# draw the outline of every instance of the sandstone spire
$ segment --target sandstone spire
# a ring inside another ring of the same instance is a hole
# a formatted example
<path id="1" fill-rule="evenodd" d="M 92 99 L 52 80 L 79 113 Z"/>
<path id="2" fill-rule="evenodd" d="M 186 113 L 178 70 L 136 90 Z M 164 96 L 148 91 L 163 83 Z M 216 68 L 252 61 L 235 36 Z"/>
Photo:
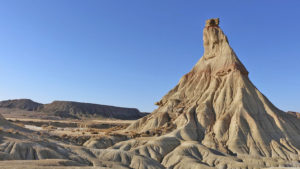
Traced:
<path id="1" fill-rule="evenodd" d="M 219 19 L 208 19 L 203 32 L 204 54 L 191 71 L 182 77 L 177 85 L 158 102 L 156 103 L 159 107 L 151 114 L 139 120 L 127 128 L 128 131 L 136 130 L 141 133 L 146 132 L 157 132 L 165 134 L 175 137 L 181 140 L 192 141 L 197 141 L 206 146 L 228 154 L 248 154 L 256 156 L 279 157 L 286 159 L 299 159 L 300 137 L 300 121 L 275 107 L 264 95 L 260 93 L 248 78 L 248 72 L 245 67 L 238 58 L 230 46 L 227 38 L 219 26 Z"/>

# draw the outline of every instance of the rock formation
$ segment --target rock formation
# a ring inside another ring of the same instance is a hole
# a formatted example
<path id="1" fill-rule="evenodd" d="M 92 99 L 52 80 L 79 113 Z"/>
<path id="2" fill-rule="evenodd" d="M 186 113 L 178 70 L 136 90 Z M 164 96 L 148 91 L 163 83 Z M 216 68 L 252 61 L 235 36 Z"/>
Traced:
<path id="1" fill-rule="evenodd" d="M 184 166 L 184 162 L 173 163 L 169 161 L 179 155 L 184 156 L 184 150 L 193 154 L 191 148 L 195 149 L 195 151 L 208 151 L 212 149 L 227 154 L 240 157 L 247 155 L 254 157 L 279 158 L 285 160 L 300 160 L 300 123 L 299 119 L 288 115 L 274 106 L 252 83 L 249 79 L 248 72 L 245 67 L 238 58 L 230 46 L 227 38 L 219 26 L 219 19 L 209 19 L 206 23 L 203 33 L 204 49 L 204 54 L 192 70 L 181 78 L 178 84 L 158 102 L 156 104 L 160 106 L 151 114 L 137 121 L 127 128 L 127 131 L 134 131 L 140 133 L 162 133 L 181 144 L 182 145 L 172 147 L 173 151 L 162 155 L 162 161 L 165 167 L 178 166 Z M 201 155 L 192 161 L 203 162 Z M 186 141 L 191 143 L 180 143 Z M 176 148 L 179 152 L 175 153 Z"/>

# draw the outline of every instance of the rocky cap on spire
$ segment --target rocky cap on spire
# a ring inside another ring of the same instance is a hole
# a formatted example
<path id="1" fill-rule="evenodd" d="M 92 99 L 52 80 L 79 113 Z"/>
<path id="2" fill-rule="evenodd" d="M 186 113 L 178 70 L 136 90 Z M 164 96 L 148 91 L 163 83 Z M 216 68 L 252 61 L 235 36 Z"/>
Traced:
<path id="1" fill-rule="evenodd" d="M 206 24 L 205 27 L 218 27 L 219 25 L 219 21 L 220 23 L 219 18 L 212 18 L 214 19 L 210 19 L 206 20 Z"/>

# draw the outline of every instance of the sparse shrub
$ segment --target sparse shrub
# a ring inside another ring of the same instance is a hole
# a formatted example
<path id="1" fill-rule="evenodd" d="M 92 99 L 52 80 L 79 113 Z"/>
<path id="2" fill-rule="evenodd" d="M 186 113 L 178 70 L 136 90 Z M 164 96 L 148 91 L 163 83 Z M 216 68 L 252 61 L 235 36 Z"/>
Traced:
<path id="1" fill-rule="evenodd" d="M 5 131 L 10 134 L 11 134 L 15 132 L 15 130 L 13 129 L 9 129 Z"/>
<path id="2" fill-rule="evenodd" d="M 130 132 L 129 136 L 132 138 L 140 137 L 142 135 L 140 133 L 132 132 Z"/>
<path id="3" fill-rule="evenodd" d="M 16 125 L 24 128 L 26 126 L 22 123 L 16 123 Z"/>
<path id="4" fill-rule="evenodd" d="M 56 127 L 51 125 L 46 128 L 51 129 L 53 130 L 58 128 Z"/>
<path id="5" fill-rule="evenodd" d="M 102 130 L 91 128 L 90 128 L 86 131 L 89 132 L 92 134 L 100 134 L 98 133 Z"/>
<path id="6" fill-rule="evenodd" d="M 99 134 L 99 132 L 97 131 L 92 131 L 91 134 Z"/>
<path id="7" fill-rule="evenodd" d="M 41 127 L 44 129 L 46 129 L 48 126 L 49 125 L 43 124 Z"/>

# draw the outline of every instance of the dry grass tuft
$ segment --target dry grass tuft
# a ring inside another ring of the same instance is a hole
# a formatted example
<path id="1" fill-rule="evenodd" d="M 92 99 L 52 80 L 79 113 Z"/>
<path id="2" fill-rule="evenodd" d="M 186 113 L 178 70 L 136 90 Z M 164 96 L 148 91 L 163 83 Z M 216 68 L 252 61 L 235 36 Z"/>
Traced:
<path id="1" fill-rule="evenodd" d="M 20 122 L 21 123 L 14 123 L 18 126 L 24 128 L 25 126 L 25 124 Z"/>
<path id="2" fill-rule="evenodd" d="M 92 134 L 99 134 L 101 131 L 101 129 L 90 128 L 85 131 L 88 132 Z"/>
<path id="3" fill-rule="evenodd" d="M 15 130 L 13 129 L 7 129 L 6 132 L 10 134 L 16 133 L 15 132 Z"/>
<path id="4" fill-rule="evenodd" d="M 43 129 L 47 129 L 48 125 L 44 124 L 41 126 Z"/>

